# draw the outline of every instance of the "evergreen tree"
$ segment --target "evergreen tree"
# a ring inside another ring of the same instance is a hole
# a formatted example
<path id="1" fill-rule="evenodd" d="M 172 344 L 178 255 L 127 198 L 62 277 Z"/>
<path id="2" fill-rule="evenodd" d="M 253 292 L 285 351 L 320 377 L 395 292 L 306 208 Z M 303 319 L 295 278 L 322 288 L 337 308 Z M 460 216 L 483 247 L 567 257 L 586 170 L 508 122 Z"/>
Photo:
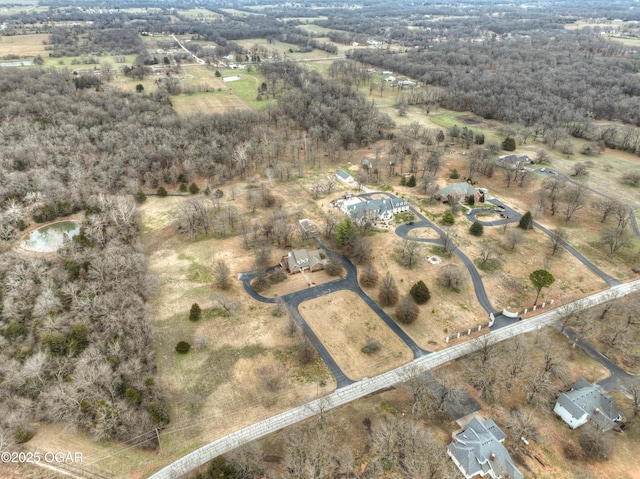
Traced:
<path id="1" fill-rule="evenodd" d="M 420 280 L 412 286 L 410 290 L 410 294 L 413 298 L 417 304 L 422 305 L 429 301 L 431 296 L 428 288 L 424 282 Z"/>
<path id="2" fill-rule="evenodd" d="M 157 191 L 157 195 L 160 197 L 165 197 L 167 196 L 167 192 L 165 188 L 161 186 L 160 186 Z"/>
<path id="3" fill-rule="evenodd" d="M 441 221 L 442 224 L 447 225 L 453 225 L 455 222 L 455 218 L 452 212 L 450 211 L 446 211 L 443 215 Z"/>
<path id="4" fill-rule="evenodd" d="M 339 246 L 342 247 L 346 246 L 352 243 L 356 236 L 356 228 L 350 218 L 344 218 L 338 225 L 336 231 L 336 238 Z"/>
<path id="5" fill-rule="evenodd" d="M 138 204 L 140 204 L 147 200 L 145 199 L 147 198 L 144 192 L 140 189 L 139 189 L 135 196 L 135 199 Z"/>
<path id="6" fill-rule="evenodd" d="M 196 303 L 194 303 L 191 308 L 189 316 L 189 320 L 194 322 L 200 320 L 202 314 L 200 306 Z"/>
<path id="7" fill-rule="evenodd" d="M 406 186 L 411 187 L 415 187 L 416 185 L 416 180 L 415 175 L 411 175 L 411 176 L 408 181 L 407 180 Z"/>
<path id="8" fill-rule="evenodd" d="M 503 150 L 508 151 L 515 151 L 516 149 L 516 143 L 514 138 L 508 137 L 502 142 L 502 146 Z"/>
<path id="9" fill-rule="evenodd" d="M 192 182 L 189 186 L 189 190 L 190 194 L 194 195 L 198 193 L 200 191 L 198 186 L 194 183 L 196 182 Z"/>
<path id="10" fill-rule="evenodd" d="M 521 218 L 518 227 L 524 230 L 528 230 L 531 229 L 533 224 L 533 220 L 531 212 L 526 212 Z"/>
<path id="11" fill-rule="evenodd" d="M 480 236 L 483 234 L 483 230 L 484 230 L 483 226 L 479 221 L 475 221 L 471 226 L 469 230 L 470 233 L 475 236 Z"/>
<path id="12" fill-rule="evenodd" d="M 449 176 L 452 179 L 458 179 L 460 175 L 459 174 L 458 170 L 455 167 L 451 172 Z"/>

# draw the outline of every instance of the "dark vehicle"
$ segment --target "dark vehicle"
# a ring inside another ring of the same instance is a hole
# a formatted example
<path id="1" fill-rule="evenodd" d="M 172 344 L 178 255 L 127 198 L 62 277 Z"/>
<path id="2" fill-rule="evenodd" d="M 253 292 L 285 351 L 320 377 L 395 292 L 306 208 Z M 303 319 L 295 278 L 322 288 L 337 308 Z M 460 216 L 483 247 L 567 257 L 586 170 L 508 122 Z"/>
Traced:
<path id="1" fill-rule="evenodd" d="M 407 221 L 407 225 L 412 225 L 415 223 L 413 221 L 409 221 L 408 223 Z"/>

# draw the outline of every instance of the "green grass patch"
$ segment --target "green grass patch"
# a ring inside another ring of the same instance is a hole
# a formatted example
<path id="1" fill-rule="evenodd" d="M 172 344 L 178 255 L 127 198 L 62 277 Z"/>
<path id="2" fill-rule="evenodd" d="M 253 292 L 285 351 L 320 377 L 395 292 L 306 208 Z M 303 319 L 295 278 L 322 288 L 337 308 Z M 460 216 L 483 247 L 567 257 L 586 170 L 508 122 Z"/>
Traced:
<path id="1" fill-rule="evenodd" d="M 413 221 L 416 219 L 414 214 L 409 211 L 405 212 L 403 212 L 395 214 L 394 215 L 394 219 L 395 219 L 397 223 L 404 223 L 409 221 Z"/>
<path id="2" fill-rule="evenodd" d="M 202 309 L 202 319 L 205 320 L 219 318 L 226 318 L 230 316 L 224 309 L 217 307 L 212 307 L 210 308 L 206 308 Z"/>
<path id="3" fill-rule="evenodd" d="M 502 262 L 497 259 L 490 259 L 484 262 L 481 258 L 477 258 L 473 260 L 476 267 L 481 270 L 489 273 L 501 270 L 502 268 Z"/>
<path id="4" fill-rule="evenodd" d="M 198 283 L 212 283 L 212 278 L 210 268 L 196 262 L 192 262 L 189 266 L 186 277 L 188 281 Z"/>

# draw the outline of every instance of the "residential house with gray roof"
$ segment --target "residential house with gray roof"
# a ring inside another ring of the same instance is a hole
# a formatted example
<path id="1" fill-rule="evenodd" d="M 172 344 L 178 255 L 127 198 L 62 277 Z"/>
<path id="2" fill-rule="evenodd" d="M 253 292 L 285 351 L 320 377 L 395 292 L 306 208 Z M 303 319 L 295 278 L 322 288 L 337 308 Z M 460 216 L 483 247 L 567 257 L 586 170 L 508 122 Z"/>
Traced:
<path id="1" fill-rule="evenodd" d="M 505 169 L 518 170 L 525 166 L 533 163 L 529 157 L 525 155 L 510 155 L 502 156 L 498 158 L 497 164 Z"/>
<path id="2" fill-rule="evenodd" d="M 280 265 L 291 273 L 296 273 L 304 270 L 315 271 L 325 268 L 320 255 L 320 250 L 315 250 L 297 249 L 288 253 L 288 255 L 282 257 Z"/>
<path id="3" fill-rule="evenodd" d="M 462 432 L 454 436 L 453 441 L 447 448 L 447 453 L 467 479 L 474 477 L 489 477 L 493 479 L 507 478 L 514 479 L 523 479 L 523 475 L 515 466 L 508 452 L 502 443 L 506 437 L 502 430 L 490 419 L 484 420 L 475 416 Z"/>
<path id="4" fill-rule="evenodd" d="M 377 199 L 363 200 L 358 198 L 354 198 L 348 201 L 344 200 L 337 201 L 336 204 L 344 213 L 350 217 L 353 222 L 357 224 L 372 223 L 379 221 L 389 221 L 393 219 L 394 214 L 404 212 L 409 210 L 410 206 L 408 202 L 401 198 L 393 197 L 385 197 Z"/>
<path id="5" fill-rule="evenodd" d="M 601 431 L 606 431 L 614 427 L 618 421 L 622 421 L 622 416 L 621 412 L 614 403 L 612 398 L 603 394 L 599 386 L 592 384 L 581 378 L 572 386 L 570 391 L 559 395 L 553 411 L 568 424 L 570 428 L 574 429 L 584 424 L 590 420 L 596 424 Z"/>
<path id="6" fill-rule="evenodd" d="M 441 189 L 434 195 L 435 199 L 440 200 L 444 203 L 445 202 L 450 203 L 455 201 L 461 204 L 468 201 L 469 196 L 473 196 L 476 203 L 481 201 L 483 194 L 483 192 L 468 182 L 457 182 Z"/>

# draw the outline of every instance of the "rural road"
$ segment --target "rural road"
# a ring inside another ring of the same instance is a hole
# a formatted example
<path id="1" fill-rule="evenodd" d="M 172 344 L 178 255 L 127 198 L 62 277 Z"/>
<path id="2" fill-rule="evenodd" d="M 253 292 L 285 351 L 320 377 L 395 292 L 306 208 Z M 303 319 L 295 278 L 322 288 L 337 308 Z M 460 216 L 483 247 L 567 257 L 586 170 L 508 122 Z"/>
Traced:
<path id="1" fill-rule="evenodd" d="M 430 370 L 440 365 L 467 355 L 480 348 L 483 344 L 478 341 L 468 341 L 421 357 L 407 364 L 372 378 L 365 379 L 337 390 L 333 393 L 298 407 L 289 410 L 244 428 L 210 443 L 182 457 L 150 476 L 150 479 L 176 479 L 216 457 L 249 442 L 260 438 L 311 417 L 321 412 L 327 411 L 405 381 L 410 377 Z M 562 311 L 552 310 L 534 318 L 517 322 L 489 333 L 485 337 L 496 343 L 552 324 L 559 319 Z M 616 296 L 623 296 L 640 290 L 640 279 L 632 282 L 614 286 L 609 290 L 594 294 L 574 302 L 581 308 L 589 308 L 605 302 L 611 299 L 611 291 L 615 292 Z"/>
<path id="2" fill-rule="evenodd" d="M 175 42 L 179 45 L 179 47 L 192 56 L 198 64 L 202 65 L 205 64 L 205 61 L 197 57 L 194 53 L 189 50 L 172 34 L 171 36 Z"/>

